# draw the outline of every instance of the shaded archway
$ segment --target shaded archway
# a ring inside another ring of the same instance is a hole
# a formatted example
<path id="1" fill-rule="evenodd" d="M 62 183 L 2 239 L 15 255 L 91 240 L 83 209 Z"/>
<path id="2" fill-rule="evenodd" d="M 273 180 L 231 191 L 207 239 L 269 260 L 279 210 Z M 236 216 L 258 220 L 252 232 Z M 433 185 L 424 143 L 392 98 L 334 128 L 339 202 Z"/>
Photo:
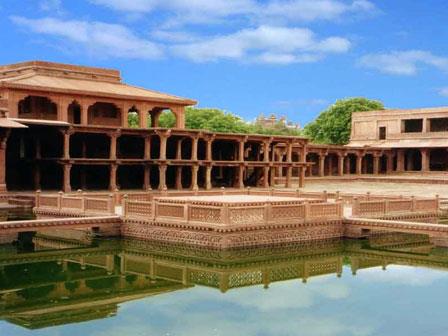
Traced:
<path id="1" fill-rule="evenodd" d="M 91 125 L 114 126 L 121 127 L 121 112 L 119 108 L 115 104 L 111 103 L 101 102 L 97 102 L 88 107 L 88 124 Z"/>
<path id="2" fill-rule="evenodd" d="M 29 96 L 18 102 L 18 118 L 34 119 L 57 120 L 57 105 L 48 98 L 43 96 Z"/>
<path id="3" fill-rule="evenodd" d="M 447 171 L 448 169 L 448 150 L 445 148 L 440 148 L 438 149 L 434 149 L 430 150 L 429 154 L 430 166 L 430 170 L 433 171 Z"/>
<path id="4" fill-rule="evenodd" d="M 362 162 L 362 174 L 373 174 L 374 172 L 374 158 L 372 154 L 367 154 L 363 157 Z"/>
<path id="5" fill-rule="evenodd" d="M 405 151 L 405 170 L 408 171 L 420 171 L 422 167 L 422 159 L 420 150 L 414 149 L 409 149 Z"/>

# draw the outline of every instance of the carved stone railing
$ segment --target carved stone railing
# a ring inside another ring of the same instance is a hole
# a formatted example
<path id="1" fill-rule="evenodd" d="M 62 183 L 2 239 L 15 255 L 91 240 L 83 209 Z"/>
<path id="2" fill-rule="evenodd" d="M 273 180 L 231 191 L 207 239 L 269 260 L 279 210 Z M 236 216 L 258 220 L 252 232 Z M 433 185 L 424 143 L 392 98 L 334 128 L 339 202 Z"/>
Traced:
<path id="1" fill-rule="evenodd" d="M 352 216 L 357 217 L 362 217 L 390 215 L 398 214 L 417 213 L 429 213 L 436 214 L 439 210 L 440 206 L 439 203 L 440 201 L 438 197 L 427 199 L 418 199 L 414 197 L 406 199 L 402 198 L 396 199 L 374 200 L 362 201 L 355 199 L 352 206 Z"/>
<path id="2" fill-rule="evenodd" d="M 78 196 L 70 195 L 64 195 L 61 191 L 57 194 L 42 194 L 36 191 L 35 208 L 38 211 L 49 211 L 63 213 L 72 213 L 81 216 L 95 214 L 115 214 L 115 204 L 113 195 L 109 195 L 108 197 L 94 197 L 83 195 Z"/>
<path id="3" fill-rule="evenodd" d="M 125 197 L 123 201 L 123 218 L 128 219 L 138 219 L 146 221 L 151 221 L 199 225 L 205 227 L 245 227 L 265 225 L 295 224 L 317 219 L 328 220 L 338 220 L 343 218 L 343 205 L 339 202 L 319 202 L 312 203 L 298 200 L 284 201 L 259 201 L 239 203 L 235 202 L 211 201 L 204 201 L 168 198 L 156 198 L 151 202 L 130 200 Z"/>

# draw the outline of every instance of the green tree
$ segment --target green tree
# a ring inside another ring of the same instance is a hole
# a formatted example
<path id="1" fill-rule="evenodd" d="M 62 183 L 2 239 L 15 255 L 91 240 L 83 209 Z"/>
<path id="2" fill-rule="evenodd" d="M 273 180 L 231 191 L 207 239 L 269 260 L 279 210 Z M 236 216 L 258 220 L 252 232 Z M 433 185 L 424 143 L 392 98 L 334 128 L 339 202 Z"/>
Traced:
<path id="1" fill-rule="evenodd" d="M 351 98 L 338 100 L 332 105 L 322 112 L 320 114 L 316 119 L 305 126 L 303 132 L 305 136 L 309 137 L 312 142 L 324 144 L 346 144 L 349 142 L 351 130 L 351 118 L 353 112 L 362 111 L 383 110 L 384 106 L 382 102 L 361 97 L 357 97 L 355 98 Z"/>
<path id="2" fill-rule="evenodd" d="M 164 128 L 171 128 L 175 127 L 176 122 L 176 118 L 174 114 L 169 110 L 165 110 L 160 114 L 159 119 L 159 127 Z"/>

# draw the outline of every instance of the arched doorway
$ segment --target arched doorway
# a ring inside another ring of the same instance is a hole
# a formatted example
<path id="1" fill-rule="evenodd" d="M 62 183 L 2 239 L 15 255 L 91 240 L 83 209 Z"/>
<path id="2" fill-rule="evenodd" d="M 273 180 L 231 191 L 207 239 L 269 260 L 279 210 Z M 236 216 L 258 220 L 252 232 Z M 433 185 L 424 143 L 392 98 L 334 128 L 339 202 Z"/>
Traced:
<path id="1" fill-rule="evenodd" d="M 133 106 L 128 110 L 127 117 L 127 127 L 132 128 L 139 128 L 140 126 L 140 117 L 139 112 L 135 106 Z"/>

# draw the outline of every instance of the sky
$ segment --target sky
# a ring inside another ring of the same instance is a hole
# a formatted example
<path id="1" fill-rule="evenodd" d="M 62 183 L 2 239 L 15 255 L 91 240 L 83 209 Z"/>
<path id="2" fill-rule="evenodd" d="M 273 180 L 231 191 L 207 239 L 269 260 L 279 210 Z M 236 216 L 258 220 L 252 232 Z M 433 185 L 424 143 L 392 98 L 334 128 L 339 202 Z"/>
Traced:
<path id="1" fill-rule="evenodd" d="M 304 125 L 337 99 L 359 96 L 380 100 L 389 108 L 416 108 L 448 105 L 448 1 L 440 0 L 222 0 L 0 0 L 0 65 L 29 60 L 43 60 L 120 69 L 124 82 L 198 100 L 198 106 L 220 108 L 239 115 L 247 120 L 252 120 L 261 113 L 268 115 L 273 113 Z"/>

